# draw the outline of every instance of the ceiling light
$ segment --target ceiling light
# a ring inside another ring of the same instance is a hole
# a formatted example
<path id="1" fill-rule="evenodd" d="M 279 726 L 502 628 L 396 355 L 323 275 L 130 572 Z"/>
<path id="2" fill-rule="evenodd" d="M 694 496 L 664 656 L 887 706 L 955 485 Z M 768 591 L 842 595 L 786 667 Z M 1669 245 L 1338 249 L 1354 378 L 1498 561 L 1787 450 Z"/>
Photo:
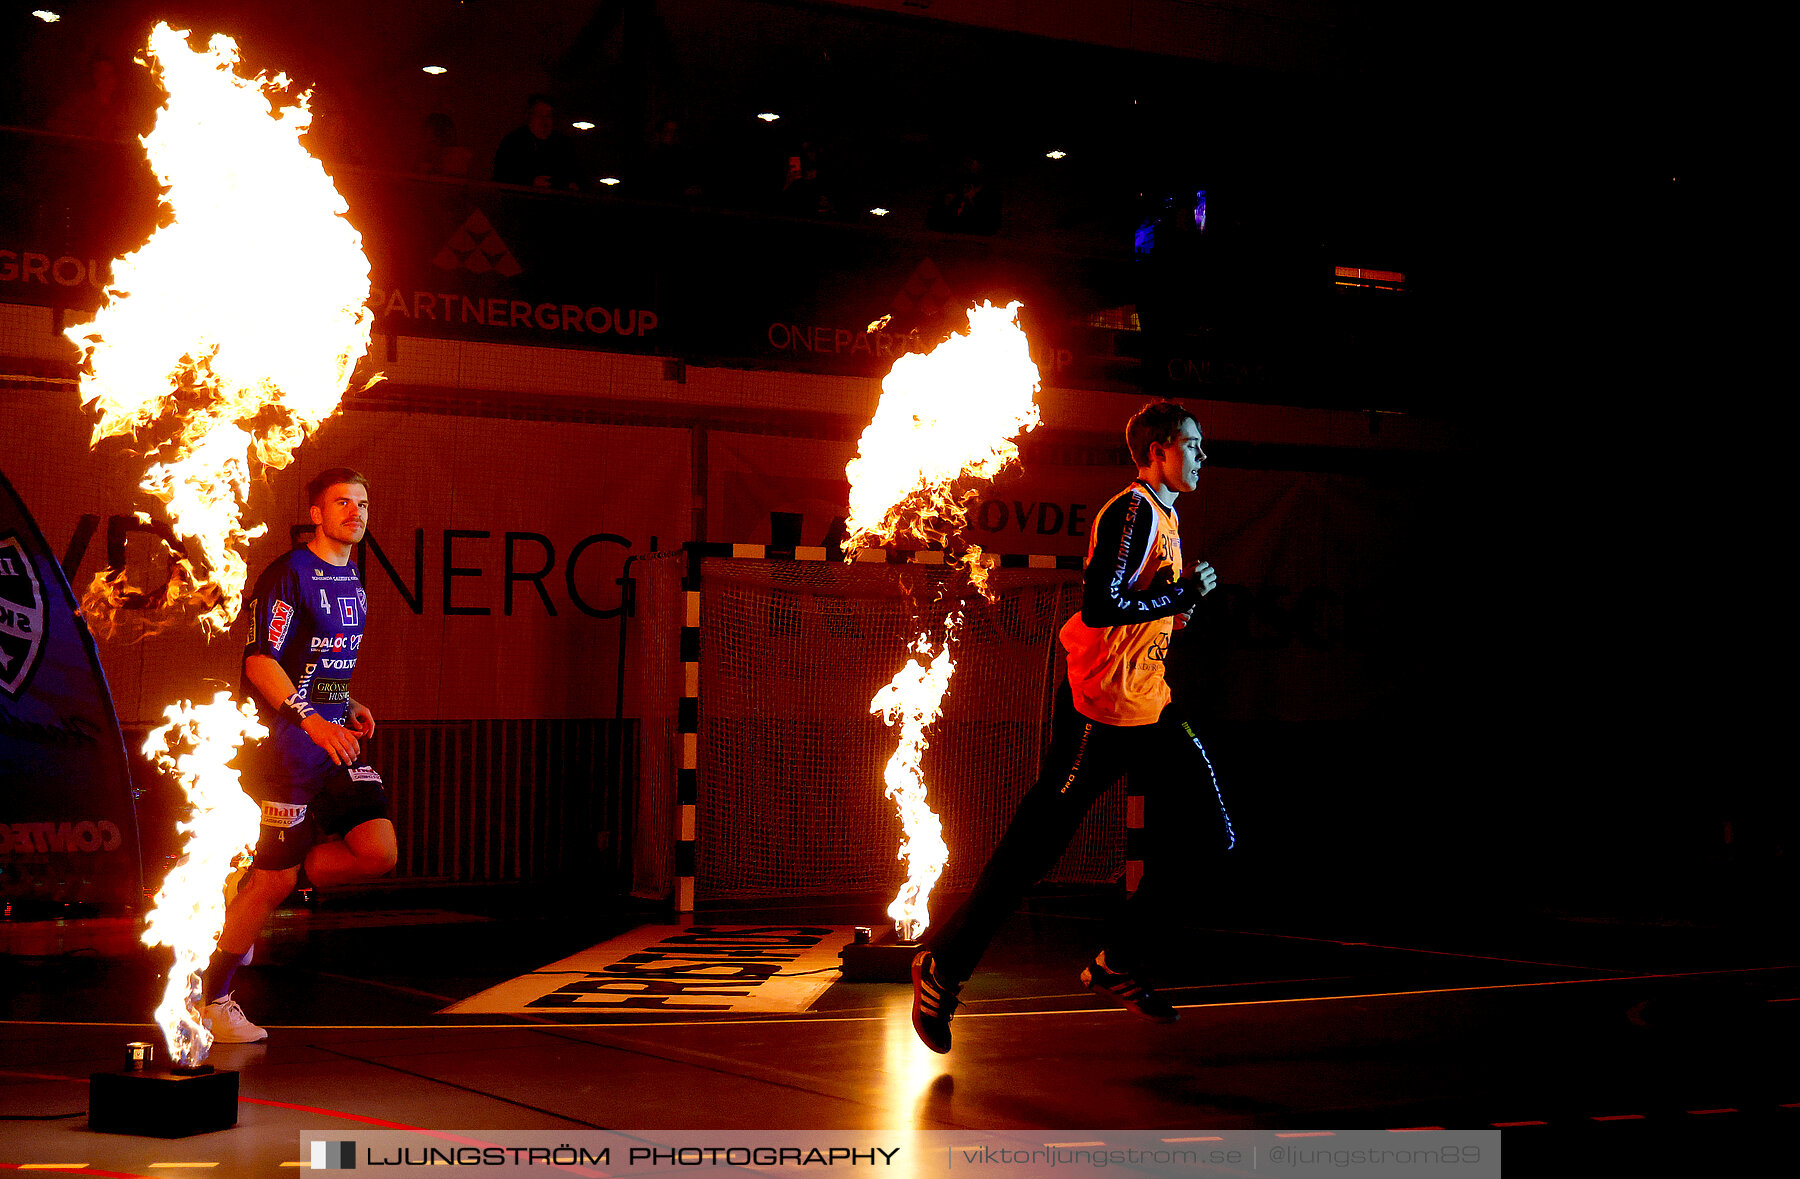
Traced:
<path id="1" fill-rule="evenodd" d="M 883 217 L 889 214 L 890 210 L 879 206 L 870 209 L 869 212 L 873 215 L 879 217 Z"/>
<path id="2" fill-rule="evenodd" d="M 772 112 L 764 112 L 758 114 L 756 118 L 767 123 L 771 123 L 778 120 L 781 116 Z"/>
<path id="3" fill-rule="evenodd" d="M 1060 160 L 1066 157 L 1066 153 L 1058 148 L 1046 153 L 1046 158 L 1054 160 Z"/>
<path id="4" fill-rule="evenodd" d="M 570 125 L 577 130 L 585 131 L 592 130 L 596 125 L 590 121 L 583 120 L 577 121 Z"/>
<path id="5" fill-rule="evenodd" d="M 32 14 L 35 17 L 46 23 L 55 23 L 61 20 L 60 15 L 54 12 L 46 10 L 34 10 Z"/>
<path id="6" fill-rule="evenodd" d="M 608 176 L 599 178 L 598 182 L 603 185 L 612 186 L 618 185 L 621 181 L 617 178 Z"/>
<path id="7" fill-rule="evenodd" d="M 425 73 L 433 75 L 441 75 L 447 73 L 447 68 L 439 65 L 429 65 L 422 68 Z"/>

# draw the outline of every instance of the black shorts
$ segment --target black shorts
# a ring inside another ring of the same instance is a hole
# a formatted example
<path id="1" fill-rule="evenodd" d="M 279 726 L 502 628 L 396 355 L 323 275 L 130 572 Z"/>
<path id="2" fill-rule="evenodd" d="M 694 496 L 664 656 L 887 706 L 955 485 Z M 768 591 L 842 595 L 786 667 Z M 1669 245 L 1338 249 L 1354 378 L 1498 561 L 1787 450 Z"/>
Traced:
<path id="1" fill-rule="evenodd" d="M 294 786 L 263 785 L 263 798 L 253 793 L 262 809 L 261 831 L 252 866 L 267 870 L 284 870 L 300 865 L 310 849 L 330 835 L 344 835 L 366 821 L 391 817 L 386 792 L 379 774 L 372 767 L 359 763 L 333 769 L 313 784 Z"/>

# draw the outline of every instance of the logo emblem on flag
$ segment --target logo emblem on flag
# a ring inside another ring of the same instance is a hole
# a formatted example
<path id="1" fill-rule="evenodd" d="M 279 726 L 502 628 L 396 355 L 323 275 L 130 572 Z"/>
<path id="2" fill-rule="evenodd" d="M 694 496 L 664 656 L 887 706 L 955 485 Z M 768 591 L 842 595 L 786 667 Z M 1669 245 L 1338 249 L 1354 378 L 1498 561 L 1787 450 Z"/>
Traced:
<path id="1" fill-rule="evenodd" d="M 23 694 L 39 656 L 43 640 L 45 611 L 44 597 L 35 566 L 16 535 L 11 533 L 0 539 L 0 692 L 15 700 Z"/>
<path id="2" fill-rule="evenodd" d="M 352 1141 L 315 1141 L 310 1142 L 310 1167 L 315 1170 L 326 1169 L 356 1169 L 356 1144 Z"/>

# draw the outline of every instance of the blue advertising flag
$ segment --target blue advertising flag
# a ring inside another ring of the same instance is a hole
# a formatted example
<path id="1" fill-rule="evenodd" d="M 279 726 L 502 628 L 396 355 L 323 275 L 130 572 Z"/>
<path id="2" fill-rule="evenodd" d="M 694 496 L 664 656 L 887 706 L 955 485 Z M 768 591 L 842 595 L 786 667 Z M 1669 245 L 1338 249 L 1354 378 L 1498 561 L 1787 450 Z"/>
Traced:
<path id="1" fill-rule="evenodd" d="M 62 916 L 69 907 L 118 909 L 137 906 L 142 901 L 142 872 L 137 823 L 123 738 L 96 650 L 65 576 L 12 485 L 0 473 L 0 898 L 20 917 L 39 907 Z"/>

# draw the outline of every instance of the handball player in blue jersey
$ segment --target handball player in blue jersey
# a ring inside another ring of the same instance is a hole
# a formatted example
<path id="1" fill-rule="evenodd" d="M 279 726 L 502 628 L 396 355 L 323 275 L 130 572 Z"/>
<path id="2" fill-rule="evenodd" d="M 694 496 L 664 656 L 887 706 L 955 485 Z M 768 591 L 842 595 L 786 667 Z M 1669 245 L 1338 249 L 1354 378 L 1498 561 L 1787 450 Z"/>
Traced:
<path id="1" fill-rule="evenodd" d="M 262 827 L 252 866 L 229 905 L 222 935 L 204 977 L 204 1020 L 218 1043 L 250 1043 L 267 1039 L 267 1032 L 250 1021 L 230 994 L 231 982 L 266 920 L 297 885 L 302 870 L 313 885 L 340 884 L 383 876 L 395 866 L 398 846 L 381 777 L 362 760 L 363 744 L 376 731 L 373 714 L 350 695 L 350 683 L 363 635 L 367 599 L 351 553 L 366 533 L 369 503 L 367 478 L 354 470 L 335 467 L 316 476 L 306 489 L 315 534 L 310 542 L 272 562 L 259 579 L 249 606 L 240 691 L 253 700 L 270 736 L 239 755 L 244 788 L 262 807 Z"/>

